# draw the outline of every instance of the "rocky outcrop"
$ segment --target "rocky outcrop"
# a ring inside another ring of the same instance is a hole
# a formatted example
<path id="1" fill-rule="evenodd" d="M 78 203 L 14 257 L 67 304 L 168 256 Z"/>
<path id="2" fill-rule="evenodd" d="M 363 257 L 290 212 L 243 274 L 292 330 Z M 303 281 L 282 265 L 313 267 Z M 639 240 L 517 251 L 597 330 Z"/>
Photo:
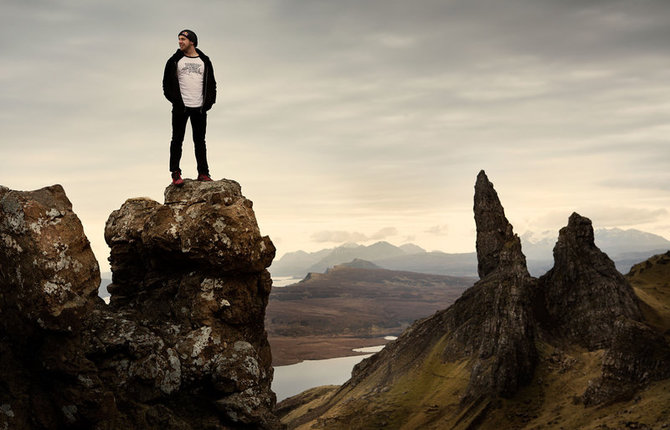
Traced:
<path id="1" fill-rule="evenodd" d="M 477 248 L 481 279 L 449 308 L 417 323 L 378 354 L 358 365 L 352 375 L 352 383 L 362 380 L 381 366 L 389 367 L 389 377 L 385 383 L 391 384 L 398 374 L 422 361 L 427 351 L 444 336 L 445 346 L 441 355 L 444 362 L 454 362 L 465 359 L 469 360 L 471 367 L 470 381 L 461 399 L 466 403 L 492 396 L 510 397 L 532 379 L 534 368 L 537 362 L 537 352 L 535 346 L 535 326 L 531 299 L 535 281 L 528 273 L 518 237 L 504 215 L 504 210 L 491 183 L 483 171 L 478 176 L 475 188 L 474 209 L 478 235 Z"/>
<path id="2" fill-rule="evenodd" d="M 224 180 L 207 183 L 187 181 L 183 188 L 167 187 L 164 205 L 148 199 L 130 199 L 109 217 L 104 234 L 110 247 L 113 282 L 108 289 L 112 295 L 109 307 L 96 296 L 100 274 L 78 220 L 59 185 L 27 194 L 1 189 L 0 237 L 4 244 L 0 255 L 2 315 L 11 315 L 16 324 L 3 324 L 0 345 L 0 405 L 0 427 L 13 428 L 183 429 L 280 428 L 272 410 L 276 399 L 270 389 L 272 377 L 271 354 L 263 322 L 271 284 L 268 268 L 276 250 L 269 239 L 260 235 L 251 202 L 242 196 L 239 184 Z"/>
<path id="3" fill-rule="evenodd" d="M 624 318 L 619 318 L 614 325 L 612 342 L 603 359 L 601 377 L 591 382 L 582 397 L 585 404 L 590 405 L 606 404 L 631 399 L 636 392 L 651 382 L 670 378 L 670 348 L 663 335 L 644 324 Z"/>
<path id="4" fill-rule="evenodd" d="M 60 184 L 32 192 L 14 191 L 4 187 L 0 188 L 0 278 L 2 318 L 3 327 L 8 328 L 28 322 L 37 326 L 53 330 L 70 331 L 89 312 L 100 282 L 100 274 L 97 262 L 78 218 L 72 211 L 72 206 Z"/>
<path id="5" fill-rule="evenodd" d="M 539 279 L 540 292 L 546 313 L 543 317 L 546 326 L 553 333 L 592 350 L 609 347 L 613 337 L 614 321 L 621 316 L 636 321 L 642 320 L 637 298 L 629 283 L 616 269 L 612 260 L 595 245 L 593 227 L 589 219 L 574 213 L 569 218 L 568 225 L 560 230 L 559 237 L 554 249 L 554 267 L 546 274 Z"/>
<path id="6" fill-rule="evenodd" d="M 476 398 L 493 395 L 512 396 L 522 386 L 531 380 L 537 360 L 537 353 L 535 345 L 535 324 L 531 299 L 535 281 L 528 272 L 519 237 L 513 233 L 513 229 L 506 216 L 493 186 L 483 171 L 478 175 L 475 187 L 474 207 L 475 221 L 477 228 L 477 251 L 480 280 L 454 311 L 456 325 L 453 330 L 455 342 L 445 350 L 445 357 L 458 356 L 458 349 L 472 352 L 475 359 L 466 397 Z"/>
<path id="7" fill-rule="evenodd" d="M 30 192 L 23 192 L 0 188 L 0 322 L 0 429 L 64 428 L 78 421 L 82 423 L 101 422 L 113 415 L 114 398 L 102 385 L 93 364 L 82 352 L 81 335 L 86 318 L 95 308 L 97 301 L 97 290 L 100 280 L 99 268 L 79 220 L 74 213 L 62 187 L 57 185 Z"/>
<path id="8" fill-rule="evenodd" d="M 670 325 L 664 312 L 655 312 L 666 296 L 667 278 L 648 264 L 637 268 L 651 279 L 665 279 L 661 284 L 645 283 L 650 300 L 645 309 L 656 318 L 656 326 L 645 325 L 638 298 L 627 280 L 617 272 L 611 260 L 595 246 L 591 221 L 576 214 L 571 215 L 567 226 L 561 230 L 554 252 L 555 267 L 539 280 L 529 276 L 519 238 L 515 235 L 493 186 L 483 171 L 478 175 L 475 187 L 474 210 L 477 229 L 477 252 L 480 280 L 448 308 L 415 323 L 381 351 L 356 366 L 349 381 L 336 392 L 317 400 L 309 398 L 301 408 L 311 411 L 303 417 L 296 417 L 286 404 L 281 408 L 290 423 L 306 423 L 311 428 L 449 428 L 462 429 L 485 428 L 557 428 L 565 420 L 567 428 L 581 428 L 587 421 L 581 418 L 582 405 L 600 405 L 629 398 L 650 383 L 670 378 L 670 350 L 662 332 Z M 648 402 L 662 407 L 651 415 L 660 423 L 667 418 L 667 396 L 656 384 Z M 584 393 L 585 374 L 598 374 L 598 356 L 604 356 L 600 377 L 592 381 Z M 659 259 L 657 266 L 667 266 L 667 260 Z M 592 423 L 599 419 L 591 408 Z M 564 411 L 572 416 L 561 417 Z"/>
<path id="9" fill-rule="evenodd" d="M 483 279 L 492 272 L 496 270 L 514 271 L 527 274 L 526 260 L 521 250 L 520 239 L 513 232 L 513 228 L 505 216 L 503 207 L 494 188 L 483 170 L 479 172 L 475 186 L 474 213 L 476 225 L 476 245 L 478 264 L 478 272 L 481 279 Z"/>

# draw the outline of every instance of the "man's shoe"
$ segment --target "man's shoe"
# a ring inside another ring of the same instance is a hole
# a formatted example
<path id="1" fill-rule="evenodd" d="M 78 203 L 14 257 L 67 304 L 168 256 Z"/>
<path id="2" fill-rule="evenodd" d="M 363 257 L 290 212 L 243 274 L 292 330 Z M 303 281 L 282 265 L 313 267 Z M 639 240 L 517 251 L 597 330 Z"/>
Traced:
<path id="1" fill-rule="evenodd" d="M 182 186 L 184 183 L 183 179 L 181 177 L 181 172 L 177 171 L 173 172 L 172 173 L 172 184 L 176 186 Z"/>
<path id="2" fill-rule="evenodd" d="M 202 181 L 207 182 L 212 181 L 211 177 L 209 175 L 205 174 L 199 174 L 197 178 L 198 181 Z"/>

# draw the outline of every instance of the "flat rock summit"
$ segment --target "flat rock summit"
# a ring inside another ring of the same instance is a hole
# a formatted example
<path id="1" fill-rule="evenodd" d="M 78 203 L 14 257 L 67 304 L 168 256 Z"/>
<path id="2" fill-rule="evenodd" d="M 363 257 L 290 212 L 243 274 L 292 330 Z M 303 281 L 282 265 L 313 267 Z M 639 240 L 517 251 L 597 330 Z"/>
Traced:
<path id="1" fill-rule="evenodd" d="M 105 238 L 111 249 L 110 263 L 114 273 L 109 306 L 96 296 L 100 280 L 99 268 L 81 225 L 62 187 L 57 185 L 28 193 L 0 188 L 0 406 L 0 429 L 222 429 L 255 428 L 272 429 L 282 427 L 273 413 L 275 397 L 270 389 L 273 373 L 270 350 L 264 326 L 264 317 L 272 282 L 267 270 L 276 252 L 271 240 L 260 233 L 251 204 L 235 181 L 225 180 L 204 183 L 189 180 L 182 188 L 167 187 L 163 204 L 144 198 L 130 199 L 110 215 L 105 228 Z"/>

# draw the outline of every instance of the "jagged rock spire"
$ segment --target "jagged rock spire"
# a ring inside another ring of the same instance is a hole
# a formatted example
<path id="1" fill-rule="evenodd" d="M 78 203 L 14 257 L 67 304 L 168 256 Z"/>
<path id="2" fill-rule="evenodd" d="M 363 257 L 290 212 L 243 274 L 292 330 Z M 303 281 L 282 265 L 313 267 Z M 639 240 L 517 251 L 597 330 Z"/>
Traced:
<path id="1" fill-rule="evenodd" d="M 482 279 L 500 267 L 508 269 L 517 268 L 527 272 L 525 257 L 522 253 L 520 239 L 513 231 L 512 226 L 505 216 L 504 209 L 492 184 L 483 170 L 478 174 L 475 186 L 474 205 L 474 211 L 477 233 L 476 246 L 478 261 L 478 273 Z"/>
<path id="2" fill-rule="evenodd" d="M 539 280 L 548 316 L 548 324 L 552 331 L 556 332 L 590 349 L 608 347 L 613 335 L 614 322 L 619 316 L 638 321 L 642 320 L 637 298 L 632 288 L 623 276 L 616 269 L 612 260 L 595 245 L 592 222 L 588 219 L 574 212 L 569 218 L 568 225 L 560 230 L 558 240 L 553 250 L 555 263 L 554 267 Z"/>

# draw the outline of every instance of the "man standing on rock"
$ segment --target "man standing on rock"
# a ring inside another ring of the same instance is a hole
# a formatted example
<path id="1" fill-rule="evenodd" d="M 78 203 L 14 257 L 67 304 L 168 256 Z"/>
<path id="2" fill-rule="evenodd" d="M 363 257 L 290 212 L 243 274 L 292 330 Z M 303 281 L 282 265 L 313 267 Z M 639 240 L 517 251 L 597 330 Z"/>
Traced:
<path id="1" fill-rule="evenodd" d="M 207 160 L 205 140 L 207 112 L 215 102 L 216 96 L 216 83 L 211 61 L 203 52 L 197 49 L 198 39 L 195 33 L 190 30 L 183 30 L 178 35 L 179 49 L 166 63 L 163 80 L 163 89 L 165 97 L 172 103 L 172 137 L 170 147 L 170 159 L 169 163 L 172 176 L 172 184 L 179 186 L 183 185 L 184 181 L 181 177 L 180 161 L 182 153 L 182 146 L 188 117 L 191 121 L 199 181 L 211 181 Z"/>

